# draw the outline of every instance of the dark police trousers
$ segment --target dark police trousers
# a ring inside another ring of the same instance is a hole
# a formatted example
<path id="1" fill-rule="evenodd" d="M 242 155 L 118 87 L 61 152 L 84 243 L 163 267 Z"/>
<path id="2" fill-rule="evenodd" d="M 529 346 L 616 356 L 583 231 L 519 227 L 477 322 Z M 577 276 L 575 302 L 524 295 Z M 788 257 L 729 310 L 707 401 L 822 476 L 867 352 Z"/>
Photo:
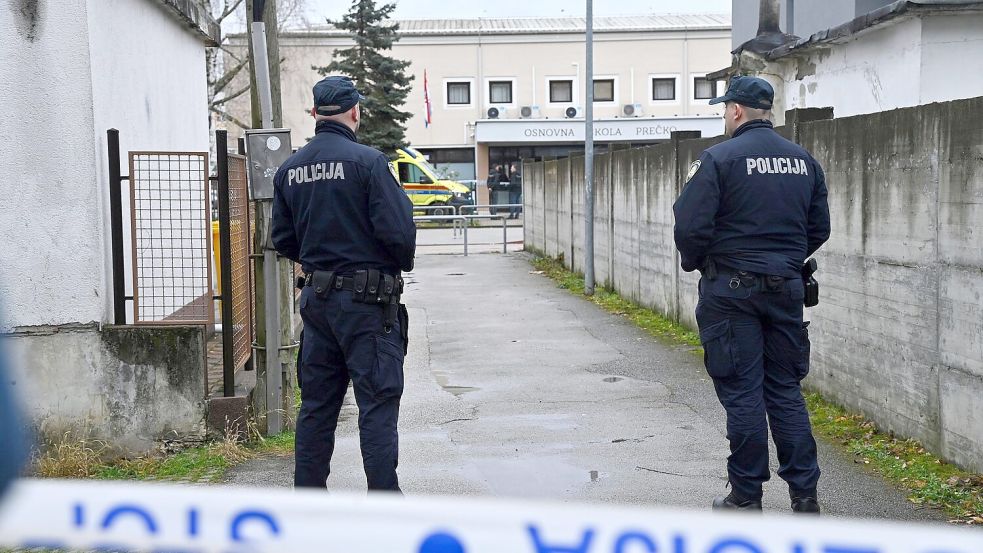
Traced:
<path id="1" fill-rule="evenodd" d="M 399 491 L 397 474 L 398 450 L 397 426 L 399 405 L 404 383 L 403 372 L 404 344 L 398 319 L 388 334 L 384 329 L 384 306 L 352 302 L 353 291 L 331 289 L 325 299 L 318 298 L 310 285 L 301 291 L 300 310 L 304 327 L 299 373 L 302 401 L 296 432 L 295 487 L 325 487 L 329 472 L 339 414 L 350 380 L 359 412 L 359 429 L 362 458 L 369 490 Z"/>
<path id="2" fill-rule="evenodd" d="M 806 323 L 802 322 L 804 286 L 801 279 L 772 278 L 721 267 L 713 280 L 705 276 L 699 281 L 700 298 L 696 311 L 707 371 L 712 378 L 718 398 L 727 412 L 727 434 L 731 451 L 728 461 L 729 481 L 737 495 L 744 499 L 761 499 L 763 483 L 769 479 L 768 424 L 776 447 L 780 466 L 777 474 L 788 483 L 791 496 L 814 495 L 820 473 L 815 443 L 799 382 L 808 374 L 810 348 Z"/>

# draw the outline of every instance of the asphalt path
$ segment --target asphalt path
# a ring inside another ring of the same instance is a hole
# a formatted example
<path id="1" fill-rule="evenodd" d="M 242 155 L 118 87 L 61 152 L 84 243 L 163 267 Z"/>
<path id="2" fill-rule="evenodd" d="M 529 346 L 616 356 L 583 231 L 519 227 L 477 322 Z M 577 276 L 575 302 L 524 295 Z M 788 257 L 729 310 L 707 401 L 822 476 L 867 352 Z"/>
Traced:
<path id="1" fill-rule="evenodd" d="M 400 419 L 400 483 L 406 495 L 471 495 L 707 508 L 715 495 L 725 494 L 727 449 L 723 413 L 699 357 L 688 347 L 659 342 L 627 321 L 557 287 L 551 280 L 534 272 L 526 254 L 421 255 L 415 271 L 408 275 L 407 303 L 411 319 L 411 344 L 405 364 L 405 386 Z M 826 514 L 911 520 L 944 520 L 942 513 L 912 505 L 901 492 L 836 447 L 820 441 L 820 500 Z M 358 447 L 357 412 L 349 395 L 341 416 L 329 490 L 365 490 Z M 292 482 L 293 460 L 289 457 L 270 457 L 248 461 L 228 473 L 229 484 L 288 487 Z M 788 512 L 787 486 L 774 473 L 778 465 L 772 453 L 772 480 L 765 485 L 765 510 Z"/>

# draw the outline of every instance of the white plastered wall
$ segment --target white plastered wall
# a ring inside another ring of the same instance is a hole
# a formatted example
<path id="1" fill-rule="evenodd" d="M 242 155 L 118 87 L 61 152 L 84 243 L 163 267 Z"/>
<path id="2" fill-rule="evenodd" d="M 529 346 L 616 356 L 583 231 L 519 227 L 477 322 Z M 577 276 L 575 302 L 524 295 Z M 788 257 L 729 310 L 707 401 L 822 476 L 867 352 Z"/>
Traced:
<path id="1" fill-rule="evenodd" d="M 920 103 L 924 104 L 936 102 L 977 97 L 983 95 L 983 73 L 973 66 L 983 59 L 983 13 L 931 17 L 922 21 L 922 50 Z"/>
<path id="2" fill-rule="evenodd" d="M 785 69 L 785 109 L 834 106 L 836 118 L 871 113 L 920 104 L 919 72 L 922 62 L 922 20 L 913 18 L 865 32 L 847 43 L 814 48 L 800 58 L 784 60 L 780 63 Z"/>
<path id="3" fill-rule="evenodd" d="M 209 150 L 204 42 L 155 0 L 89 0 L 78 2 L 36 2 L 37 11 L 21 16 L 22 3 L 0 2 L 0 98 L 5 111 L 0 152 L 0 332 L 4 352 L 13 370 L 10 379 L 39 430 L 84 427 L 84 431 L 114 441 L 147 443 L 164 430 L 196 431 L 204 385 L 168 380 L 174 375 L 140 354 L 140 365 L 133 365 L 108 344 L 98 326 L 112 319 L 111 245 L 106 130 L 111 127 L 120 129 L 124 161 L 127 150 Z M 187 363 L 190 373 L 198 367 Z"/>
<path id="4" fill-rule="evenodd" d="M 0 99 L 4 105 L 3 144 L 0 153 L 0 255 L 0 334 L 18 327 L 104 320 L 108 287 L 104 270 L 105 248 L 100 194 L 96 191 L 98 150 L 92 140 L 93 108 L 86 3 L 62 2 L 57 10 L 40 1 L 36 17 L 21 14 L 12 2 L 0 5 L 0 85 Z"/>
<path id="5" fill-rule="evenodd" d="M 12 6 L 0 5 L 0 33 L 7 38 L 0 42 L 0 93 L 7 115 L 4 127 L 6 144 L 0 150 L 0 213 L 0 313 L 0 334 L 20 327 L 109 321 L 111 310 L 111 260 L 106 129 L 119 128 L 124 160 L 128 149 L 208 151 L 207 93 L 203 43 L 157 3 L 150 0 L 93 0 L 61 4 L 57 10 L 41 1 L 35 18 L 21 16 Z"/>
<path id="6" fill-rule="evenodd" d="M 194 35 L 156 2 L 148 0 L 89 0 L 89 27 L 94 30 L 89 37 L 92 65 L 92 84 L 94 104 L 94 140 L 97 147 L 98 187 L 104 212 L 102 231 L 105 235 L 104 278 L 111 284 L 111 255 L 106 129 L 119 129 L 123 175 L 128 174 L 127 152 L 144 150 L 167 151 L 209 151 L 207 92 L 204 46 L 200 38 Z M 129 192 L 124 184 L 124 251 L 126 259 L 126 292 L 132 295 L 129 211 Z M 111 289 L 107 289 L 106 313 L 112 313 Z M 179 225 L 187 234 L 190 221 L 172 225 L 175 236 Z M 203 256 L 195 254 L 195 260 L 185 259 L 186 263 L 204 264 Z M 127 303 L 128 320 L 132 321 L 132 304 Z M 141 305 L 150 306 L 149 299 L 145 298 Z M 189 212 L 184 214 L 189 220 L 193 214 Z"/>

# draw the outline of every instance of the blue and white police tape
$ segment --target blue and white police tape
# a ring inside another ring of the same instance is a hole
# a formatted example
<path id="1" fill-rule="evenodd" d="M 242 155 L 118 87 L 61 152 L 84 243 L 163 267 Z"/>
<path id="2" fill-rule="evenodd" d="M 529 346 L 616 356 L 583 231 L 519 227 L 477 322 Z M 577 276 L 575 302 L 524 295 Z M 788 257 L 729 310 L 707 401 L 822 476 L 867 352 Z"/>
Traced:
<path id="1" fill-rule="evenodd" d="M 444 497 L 346 496 L 321 492 L 202 486 L 45 480 L 25 480 L 15 484 L 0 510 L 0 547 L 42 547 L 108 551 L 201 552 L 458 553 L 983 553 L 983 533 L 949 526 L 768 515 L 725 515 L 676 509 L 556 504 L 521 501 Z"/>

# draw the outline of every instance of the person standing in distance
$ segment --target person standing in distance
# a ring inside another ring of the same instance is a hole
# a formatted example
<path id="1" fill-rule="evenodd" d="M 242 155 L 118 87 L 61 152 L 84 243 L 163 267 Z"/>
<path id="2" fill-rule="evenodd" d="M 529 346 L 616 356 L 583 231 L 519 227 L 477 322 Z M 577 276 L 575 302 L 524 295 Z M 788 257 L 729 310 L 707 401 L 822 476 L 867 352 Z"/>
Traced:
<path id="1" fill-rule="evenodd" d="M 713 500 L 713 509 L 761 510 L 762 483 L 769 479 L 768 430 L 770 426 L 780 465 L 778 473 L 788 484 L 793 512 L 818 513 L 817 485 L 820 475 L 815 442 L 799 383 L 809 371 L 810 342 L 803 318 L 804 285 L 801 270 L 805 261 L 830 237 L 830 222 L 825 179 L 821 166 L 807 151 L 776 133 L 770 120 L 774 91 L 762 78 L 732 77 L 726 94 L 709 103 L 725 102 L 725 127 L 730 139 L 707 149 L 691 167 L 683 191 L 674 205 L 675 224 L 674 233 L 683 271 L 701 270 L 696 316 L 705 353 L 705 365 L 727 415 L 727 434 L 731 452 L 727 465 L 731 493 Z"/>
<path id="2" fill-rule="evenodd" d="M 509 186 L 509 203 L 514 205 L 522 203 L 522 183 L 521 164 L 512 163 L 510 167 Z M 509 219 L 518 219 L 521 212 L 522 207 L 513 207 L 509 209 Z"/>
<path id="3" fill-rule="evenodd" d="M 399 272 L 413 270 L 416 235 L 410 202 L 385 154 L 355 141 L 360 118 L 359 100 L 364 99 L 348 77 L 328 76 L 314 85 L 315 137 L 281 166 L 274 177 L 272 240 L 277 252 L 302 265 L 300 312 L 305 326 L 299 371 L 302 402 L 296 428 L 295 487 L 324 487 L 329 474 L 337 421 L 348 385 L 351 380 L 358 408 L 361 452 L 369 490 L 400 491 L 397 475 L 398 442 L 397 421 L 403 386 L 403 361 L 406 350 L 408 317 L 398 298 L 403 287 Z"/>

